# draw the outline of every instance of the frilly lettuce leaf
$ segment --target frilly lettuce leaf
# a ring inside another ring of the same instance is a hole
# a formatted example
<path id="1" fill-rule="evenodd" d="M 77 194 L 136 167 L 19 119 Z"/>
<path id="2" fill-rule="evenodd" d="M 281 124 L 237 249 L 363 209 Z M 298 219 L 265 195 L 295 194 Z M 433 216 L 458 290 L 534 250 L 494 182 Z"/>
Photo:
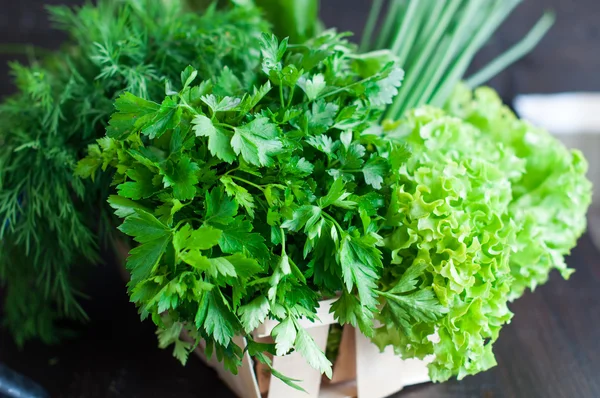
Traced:
<path id="1" fill-rule="evenodd" d="M 515 250 L 518 228 L 508 215 L 512 198 L 511 179 L 518 179 L 525 165 L 510 151 L 485 138 L 475 127 L 438 109 L 425 107 L 410 112 L 405 119 L 384 128 L 406 133 L 406 141 L 413 152 L 412 157 L 399 168 L 385 224 L 391 229 L 385 238 L 386 247 L 391 253 L 391 262 L 382 281 L 392 292 L 405 276 L 417 267 L 422 270 L 415 285 L 418 291 L 431 290 L 447 311 L 436 319 L 413 319 L 410 323 L 397 322 L 392 302 L 386 298 L 380 317 L 384 327 L 377 329 L 374 341 L 382 348 L 391 343 L 403 357 L 423 357 L 430 354 L 436 356 L 430 366 L 432 380 L 441 381 L 456 375 L 461 378 L 487 369 L 495 364 L 490 345 L 498 338 L 500 327 L 510 320 L 512 315 L 507 306 L 511 280 L 509 262 L 511 251 Z M 504 172 L 503 165 L 513 165 L 513 174 Z"/>
<path id="2" fill-rule="evenodd" d="M 517 118 L 502 102 L 496 92 L 489 88 L 479 88 L 474 93 L 464 86 L 459 86 L 447 107 L 448 112 L 461 118 L 484 133 L 500 146 L 508 147 L 525 163 L 525 172 L 512 184 L 513 196 L 510 206 L 510 216 L 519 227 L 516 252 L 511 255 L 510 266 L 514 281 L 511 287 L 510 299 L 517 299 L 528 288 L 532 289 L 546 282 L 552 269 L 557 269 L 566 280 L 574 270 L 568 268 L 564 260 L 586 228 L 586 213 L 591 201 L 591 184 L 586 177 L 587 163 L 580 151 L 567 149 L 562 143 L 545 131 Z M 510 165 L 503 165 L 503 170 L 508 173 L 512 171 Z"/>
<path id="3" fill-rule="evenodd" d="M 557 268 L 566 279 L 572 271 L 566 267 L 564 259 L 585 229 L 585 214 L 591 200 L 591 184 L 585 177 L 587 163 L 579 151 L 570 151 L 548 133 L 517 118 L 501 101 L 493 89 L 481 88 L 473 92 L 461 85 L 443 110 L 431 107 L 415 108 L 397 123 L 385 122 L 383 127 L 390 135 L 403 138 L 413 155 L 393 173 L 395 179 L 382 233 L 389 261 L 382 278 L 381 311 L 377 317 L 382 326 L 376 330 L 373 340 L 381 349 L 390 344 L 401 356 L 423 358 L 431 354 L 430 375 L 434 381 L 442 381 L 456 375 L 460 378 L 486 370 L 496 364 L 492 349 L 501 328 L 513 317 L 507 306 L 509 300 L 520 297 L 526 288 L 532 289 L 546 281 L 551 270 Z"/>

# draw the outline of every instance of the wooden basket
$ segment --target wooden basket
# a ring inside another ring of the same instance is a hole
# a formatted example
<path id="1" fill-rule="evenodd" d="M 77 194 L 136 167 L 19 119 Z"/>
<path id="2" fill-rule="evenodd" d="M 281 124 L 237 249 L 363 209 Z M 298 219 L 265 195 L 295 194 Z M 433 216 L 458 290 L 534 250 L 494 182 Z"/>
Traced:
<path id="1" fill-rule="evenodd" d="M 273 368 L 291 378 L 301 380 L 300 385 L 305 389 L 306 393 L 294 389 L 267 373 L 265 367 L 254 361 L 246 352 L 238 375 L 233 375 L 218 362 L 214 356 L 209 360 L 204 356 L 202 344 L 195 352 L 210 366 L 216 370 L 220 377 L 239 398 L 348 398 L 352 397 L 365 398 L 383 398 L 399 391 L 404 387 L 429 381 L 427 360 L 403 360 L 389 348 L 383 353 L 366 337 L 349 325 L 345 325 L 343 331 L 342 338 L 338 356 L 333 368 L 333 378 L 329 380 L 307 364 L 304 358 L 297 353 L 273 358 Z M 334 300 L 323 300 L 317 312 L 320 322 L 314 323 L 307 320 L 299 322 L 314 339 L 320 349 L 325 350 L 330 326 L 336 322 L 329 310 Z M 258 341 L 269 341 L 271 330 L 277 325 L 276 321 L 268 320 L 253 332 L 253 337 Z M 245 338 L 238 337 L 233 342 L 245 349 Z"/>

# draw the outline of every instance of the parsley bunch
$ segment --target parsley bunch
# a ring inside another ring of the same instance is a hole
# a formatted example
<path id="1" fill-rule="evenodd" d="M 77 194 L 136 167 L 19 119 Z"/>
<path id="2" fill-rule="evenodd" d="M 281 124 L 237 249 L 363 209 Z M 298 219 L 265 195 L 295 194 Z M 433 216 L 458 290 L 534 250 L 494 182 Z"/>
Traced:
<path id="1" fill-rule="evenodd" d="M 282 355 L 295 348 L 313 367 L 331 376 L 331 364 L 298 322 L 300 318 L 315 319 L 319 299 L 344 292 L 333 307 L 339 321 L 353 324 L 369 335 L 373 335 L 373 318 L 378 306 L 378 284 L 382 269 L 382 238 L 378 233 L 386 189 L 385 181 L 407 156 L 406 146 L 391 136 L 375 138 L 368 133 L 396 93 L 403 75 L 388 52 L 357 55 L 342 34 L 329 31 L 299 46 L 266 34 L 261 39 L 262 65 L 251 73 L 237 74 L 226 67 L 214 78 L 199 80 L 197 70 L 188 66 L 181 75 L 181 87 L 174 91 L 174 82 L 167 85 L 166 98 L 159 104 L 126 93 L 119 98 L 105 138 L 90 147 L 89 156 L 79 163 L 78 174 L 93 176 L 98 168 L 111 167 L 118 194 L 108 200 L 124 223 L 118 228 L 137 242 L 126 263 L 132 275 L 129 290 L 133 301 L 139 306 L 143 318 L 150 316 L 162 329 L 161 344 L 175 343 L 175 354 L 183 361 L 193 346 L 177 338 L 183 327 L 193 338 L 207 340 L 209 353 L 213 351 L 235 372 L 243 352 L 232 340 L 237 334 L 247 337 L 251 354 L 268 363 L 266 352 Z M 268 317 L 281 322 L 273 331 L 274 345 L 253 343 L 251 332 Z"/>

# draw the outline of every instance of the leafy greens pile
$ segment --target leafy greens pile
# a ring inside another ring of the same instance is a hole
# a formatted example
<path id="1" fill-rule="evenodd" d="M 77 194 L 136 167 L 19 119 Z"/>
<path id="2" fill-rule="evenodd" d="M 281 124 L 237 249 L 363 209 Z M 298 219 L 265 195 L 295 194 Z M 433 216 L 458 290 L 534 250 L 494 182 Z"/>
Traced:
<path id="1" fill-rule="evenodd" d="M 382 110 L 392 101 L 403 76 L 390 52 L 359 54 L 341 36 L 329 31 L 301 45 L 289 45 L 265 34 L 261 42 L 262 63 L 253 75 L 237 76 L 225 68 L 219 76 L 193 85 L 197 72 L 191 67 L 182 72 L 180 91 L 167 87 L 167 96 L 160 105 L 126 94 L 119 98 L 105 138 L 90 148 L 90 156 L 80 163 L 82 176 L 92 175 L 97 168 L 109 166 L 116 170 L 114 181 L 118 194 L 109 200 L 117 215 L 125 219 L 120 229 L 139 243 L 129 256 L 130 293 L 144 317 L 150 316 L 160 328 L 161 345 L 175 344 L 174 354 L 183 361 L 193 345 L 178 339 L 183 328 L 197 340 L 204 339 L 233 372 L 240 363 L 242 350 L 231 341 L 236 334 L 246 337 L 251 355 L 269 364 L 267 353 L 282 355 L 296 349 L 313 367 L 330 376 L 331 364 L 298 323 L 300 318 L 315 319 L 319 298 L 337 297 L 331 309 L 339 323 L 356 326 L 382 348 L 391 344 L 403 357 L 435 356 L 429 368 L 434 381 L 478 373 L 496 364 L 491 347 L 512 315 L 506 304 L 529 286 L 545 281 L 550 266 L 565 269 L 563 257 L 582 232 L 590 187 L 584 176 L 586 165 L 578 152 L 570 152 L 546 133 L 515 118 L 489 88 L 476 91 L 474 99 L 468 89 L 460 87 L 446 109 L 418 107 L 396 122 L 378 123 Z M 281 322 L 273 331 L 274 345 L 253 342 L 251 332 L 267 318 Z M 573 191 L 568 195 L 547 189 L 550 177 L 570 181 Z M 535 162 L 534 149 L 542 141 L 548 154 L 545 162 Z M 557 221 L 555 217 L 565 206 L 571 213 Z M 557 231 L 566 228 L 571 232 L 557 241 Z M 522 248 L 530 246 L 537 248 L 528 253 Z"/>
<path id="2" fill-rule="evenodd" d="M 437 2 L 430 0 L 393 3 L 374 47 L 369 44 L 383 1 L 375 1 L 362 47 L 378 49 L 364 54 L 333 30 L 316 34 L 316 1 L 306 0 L 307 8 L 289 8 L 274 29 L 291 31 L 292 41 L 276 38 L 252 1 L 234 0 L 221 7 L 201 1 L 189 1 L 203 10 L 198 14 L 184 11 L 179 1 L 101 0 L 97 7 L 51 9 L 55 20 L 71 37 L 66 56 L 54 56 L 28 67 L 14 65 L 19 92 L 0 105 L 0 221 L 0 278 L 7 287 L 6 320 L 20 342 L 36 336 L 53 342 L 55 321 L 83 313 L 77 301 L 79 281 L 72 264 L 96 261 L 99 238 L 111 238 L 111 226 L 123 219 L 119 229 L 135 241 L 126 265 L 131 274 L 129 293 L 143 316 L 158 325 L 160 346 L 174 345 L 174 355 L 183 362 L 200 341 L 235 373 L 244 351 L 232 341 L 237 334 L 246 337 L 252 357 L 270 366 L 270 356 L 299 351 L 313 367 L 330 376 L 332 365 L 299 323 L 300 318 L 316 319 L 316 308 L 322 298 L 336 298 L 331 310 L 341 324 L 353 324 L 382 348 L 391 345 L 402 357 L 434 357 L 429 369 L 433 381 L 476 373 L 495 365 L 492 347 L 502 326 L 512 318 L 506 303 L 545 281 L 553 267 L 570 276 L 564 258 L 584 230 L 591 189 L 585 175 L 587 164 L 579 152 L 569 151 L 547 133 L 515 118 L 491 89 L 456 86 L 476 52 L 517 3 L 495 0 L 480 8 L 475 1 Z M 519 45 L 471 79 L 477 82 L 513 61 L 542 36 L 552 19 L 547 15 Z M 254 342 L 251 332 L 267 318 L 279 321 L 272 333 L 274 344 Z M 285 2 L 259 1 L 273 17 Z M 105 209 L 104 199 L 115 189 L 108 202 L 116 218 Z M 273 374 L 294 387 L 294 382 L 272 369 Z M 181 340 L 182 330 L 194 341 Z"/>

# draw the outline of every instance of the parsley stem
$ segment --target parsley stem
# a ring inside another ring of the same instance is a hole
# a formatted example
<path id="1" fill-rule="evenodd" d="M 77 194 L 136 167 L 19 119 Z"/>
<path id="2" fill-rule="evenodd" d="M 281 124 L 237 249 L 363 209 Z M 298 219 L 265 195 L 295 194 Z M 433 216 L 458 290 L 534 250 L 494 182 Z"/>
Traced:
<path id="1" fill-rule="evenodd" d="M 235 179 L 239 181 L 243 182 L 258 189 L 263 192 L 264 192 L 264 188 L 261 186 L 244 179 L 243 178 L 232 175 L 231 174 L 230 178 Z"/>
<path id="2" fill-rule="evenodd" d="M 281 107 L 284 108 L 285 108 L 285 104 L 283 91 L 283 87 L 281 83 L 280 82 L 279 89 L 280 99 L 281 103 Z"/>
<path id="3" fill-rule="evenodd" d="M 179 98 L 182 103 L 178 105 L 181 106 L 186 109 L 188 109 L 193 115 L 197 115 L 201 114 L 197 111 L 187 103 L 187 102 L 180 94 Z"/>
<path id="4" fill-rule="evenodd" d="M 281 240 L 282 252 L 281 256 L 283 257 L 286 255 L 285 242 L 285 233 L 283 228 L 280 228 L 281 236 Z"/>
<path id="5" fill-rule="evenodd" d="M 191 217 L 180 220 L 179 222 L 178 222 L 173 230 L 178 230 L 180 226 L 184 223 L 195 220 L 201 223 L 203 223 L 204 220 L 201 219 L 196 217 Z"/>
<path id="6" fill-rule="evenodd" d="M 316 98 L 318 99 L 322 99 L 328 97 L 332 95 L 335 95 L 348 89 L 349 88 L 366 82 L 373 78 L 374 77 L 369 77 L 355 82 L 343 87 L 340 87 L 334 90 L 321 95 Z"/>
<path id="7" fill-rule="evenodd" d="M 235 130 L 235 127 L 229 124 L 225 123 L 218 122 L 220 123 L 213 123 L 213 125 L 218 126 L 224 127 L 233 130 Z"/>
<path id="8" fill-rule="evenodd" d="M 325 212 L 322 212 L 323 216 L 331 221 L 336 227 L 340 233 L 341 235 L 344 231 L 344 230 L 339 224 L 332 216 Z"/>
<path id="9" fill-rule="evenodd" d="M 292 103 L 295 90 L 295 86 L 296 88 L 295 84 L 291 89 L 290 95 L 289 96 L 288 103 L 286 108 L 290 108 L 290 107 Z"/>
<path id="10" fill-rule="evenodd" d="M 231 169 L 224 173 L 223 176 L 225 176 L 229 174 L 238 170 L 239 170 L 239 165 L 238 167 Z"/>
<path id="11" fill-rule="evenodd" d="M 378 290 L 374 290 L 374 292 L 381 296 L 386 297 L 384 298 L 392 299 L 392 300 L 396 299 L 396 296 L 392 294 Z"/>

